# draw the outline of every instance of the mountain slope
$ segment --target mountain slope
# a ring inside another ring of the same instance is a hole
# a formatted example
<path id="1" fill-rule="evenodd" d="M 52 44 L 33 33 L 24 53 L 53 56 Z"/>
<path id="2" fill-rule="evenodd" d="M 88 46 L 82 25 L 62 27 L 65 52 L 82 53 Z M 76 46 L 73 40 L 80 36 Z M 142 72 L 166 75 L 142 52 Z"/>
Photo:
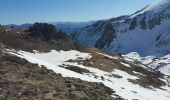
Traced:
<path id="1" fill-rule="evenodd" d="M 141 10 L 131 15 L 127 16 L 122 16 L 117 18 L 113 18 L 108 20 L 103 20 L 99 21 L 92 25 L 83 28 L 76 33 L 74 39 L 87 46 L 92 47 L 97 47 L 97 48 L 111 52 L 118 52 L 123 53 L 138 52 L 142 55 L 146 55 L 157 54 L 161 53 L 162 54 L 168 54 L 170 51 L 170 26 L 169 28 L 170 20 L 170 1 L 168 0 L 160 0 L 162 1 L 147 6 Z"/>
<path id="2" fill-rule="evenodd" d="M 99 82 L 112 89 L 112 90 L 116 92 L 112 94 L 111 93 L 112 97 L 119 98 L 120 96 L 123 98 L 131 100 L 135 99 L 144 100 L 151 100 L 153 99 L 158 100 L 162 99 L 165 100 L 169 100 L 170 96 L 169 92 L 170 88 L 168 87 L 167 82 L 164 75 L 156 71 L 147 68 L 147 66 L 142 66 L 141 64 L 137 65 L 132 64 L 134 63 L 129 63 L 127 62 L 123 59 L 117 56 L 110 56 L 101 52 L 94 52 L 88 53 L 80 52 L 75 50 L 67 51 L 59 51 L 51 50 L 53 51 L 47 53 L 39 52 L 36 51 L 33 53 L 22 51 L 20 51 L 8 50 L 9 53 L 25 59 L 32 63 L 38 64 L 40 66 L 42 65 L 48 67 L 46 68 L 54 71 L 54 72 L 62 74 L 63 77 L 67 77 L 78 78 L 85 81 L 92 82 Z M 101 88 L 102 93 L 104 92 Z M 90 90 L 94 92 L 96 91 Z M 145 94 L 147 91 L 147 95 Z M 101 100 L 103 99 L 98 99 Z"/>
<path id="3" fill-rule="evenodd" d="M 63 45 L 71 49 L 64 50 L 61 46 L 56 48 L 48 41 L 44 41 L 41 37 L 36 37 L 22 30 L 19 31 L 16 29 L 1 28 L 0 35 L 5 39 L 0 42 L 6 46 L 0 45 L 4 49 L 0 49 L 2 56 L 0 56 L 1 62 L 0 66 L 2 66 L 1 70 L 1 75 L 3 87 L 2 86 L 3 93 L 2 97 L 6 97 L 9 92 L 7 91 L 14 91 L 16 92 L 11 92 L 9 97 L 16 98 L 16 94 L 20 96 L 17 98 L 39 98 L 41 99 L 45 97 L 50 98 L 57 99 L 61 96 L 66 100 L 71 99 L 76 100 L 74 99 L 97 100 L 113 100 L 111 99 L 121 100 L 121 98 L 129 99 L 130 100 L 134 99 L 147 100 L 158 99 L 169 100 L 170 96 L 168 84 L 164 74 L 149 68 L 148 66 L 138 63 L 129 62 L 125 59 L 119 55 L 106 53 L 94 48 L 87 48 L 83 47 L 82 49 L 78 48 L 70 48 L 71 44 L 67 43 L 68 41 L 60 37 L 60 41 L 65 41 L 67 45 Z M 28 40 L 23 35 L 29 36 L 35 41 L 40 41 L 38 42 L 32 42 Z M 5 40 L 6 37 L 14 37 L 9 41 Z M 37 47 L 40 44 L 44 44 L 43 46 Z M 7 87 L 9 83 L 11 87 Z M 38 68 L 38 66 L 41 67 L 43 68 Z M 23 45 L 23 40 L 25 40 Z M 16 44 L 21 44 L 19 46 Z M 31 91 L 35 89 L 35 91 Z M 45 47 L 48 46 L 48 48 Z"/>
<path id="4" fill-rule="evenodd" d="M 3 100 L 55 100 L 97 100 L 95 99 L 102 100 L 115 100 L 115 98 L 111 97 L 111 96 L 114 91 L 100 83 L 90 82 L 84 81 L 74 78 L 64 77 L 60 74 L 56 74 L 54 71 L 50 70 L 43 66 L 40 67 L 36 64 L 29 63 L 28 61 L 12 55 L 8 53 L 4 53 L 5 49 L 5 47 L 3 52 L 0 51 L 0 61 L 1 59 L 0 66 L 0 99 Z M 91 91 L 95 91 L 96 92 L 91 92 Z M 2 49 L 1 45 L 0 48 Z"/>
<path id="5" fill-rule="evenodd" d="M 13 28 L 8 28 L 0 26 L 0 61 L 1 59 L 0 66 L 0 85 L 1 83 L 0 90 L 0 99 L 5 100 L 31 99 L 56 100 L 90 100 L 88 99 L 97 100 L 95 99 L 104 100 L 114 100 L 121 97 L 118 96 L 114 97 L 110 96 L 115 92 L 113 90 L 105 86 L 97 81 L 95 82 L 89 82 L 78 79 L 78 77 L 70 77 L 70 74 L 80 76 L 81 74 L 58 67 L 59 65 L 55 66 L 57 70 L 58 68 L 57 73 L 54 67 L 52 62 L 45 61 L 29 55 L 27 56 L 36 62 L 28 62 L 29 60 L 19 54 L 19 51 L 30 53 L 46 53 L 51 51 L 52 50 L 62 50 L 65 51 L 62 54 L 57 56 L 53 55 L 49 55 L 46 59 L 52 60 L 57 63 L 60 63 L 62 56 L 65 61 L 66 60 L 80 57 L 73 54 L 77 53 L 82 54 L 85 56 L 89 54 L 84 53 L 80 53 L 77 51 L 75 53 L 66 51 L 63 50 L 69 50 L 74 49 L 81 50 L 81 49 L 85 50 L 84 47 L 73 42 L 66 37 L 59 38 L 55 41 L 58 45 L 50 41 L 45 41 L 41 36 L 39 37 L 32 35 L 31 31 L 20 30 Z M 58 74 L 59 71 L 66 73 L 68 76 L 62 77 L 66 74 Z M 42 63 L 38 66 L 37 64 L 31 64 L 37 62 L 35 61 L 39 61 Z M 68 58 L 63 57 L 65 54 L 67 55 L 74 55 L 72 56 L 68 56 Z M 50 70 L 49 66 L 50 67 L 54 68 Z M 57 52 L 60 54 L 60 51 L 55 51 Z M 81 75 L 85 78 L 86 76 Z M 56 56 L 58 59 L 55 59 Z M 62 44 L 65 43 L 65 45 Z M 43 65 L 44 62 L 44 67 Z M 47 68 L 48 65 L 48 70 Z"/>

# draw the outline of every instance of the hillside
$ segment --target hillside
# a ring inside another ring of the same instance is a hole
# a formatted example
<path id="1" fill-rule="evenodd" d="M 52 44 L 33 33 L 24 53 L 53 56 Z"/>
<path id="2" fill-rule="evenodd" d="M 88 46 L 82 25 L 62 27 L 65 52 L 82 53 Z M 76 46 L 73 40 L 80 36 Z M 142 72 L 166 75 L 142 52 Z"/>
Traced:
<path id="1" fill-rule="evenodd" d="M 4 39 L 1 43 L 1 70 L 0 68 L 1 73 L 2 83 L 1 88 L 2 92 L 2 98 L 13 99 L 42 99 L 49 100 L 47 99 L 57 100 L 55 99 L 64 100 L 105 100 L 116 100 L 127 99 L 131 100 L 134 99 L 147 100 L 158 99 L 169 100 L 169 93 L 170 89 L 168 86 L 168 82 L 165 75 L 148 67 L 139 62 L 130 62 L 124 58 L 120 55 L 107 53 L 94 48 L 86 48 L 80 45 L 75 48 L 70 48 L 70 44 L 67 43 L 67 39 L 61 38 L 58 40 L 66 42 L 65 49 L 67 46 L 71 49 L 64 50 L 63 47 L 57 46 L 57 48 L 48 40 L 44 40 L 41 36 L 39 37 L 32 35 L 30 35 L 29 31 L 20 30 L 16 29 L 12 29 L 1 27 L 0 35 L 2 35 Z M 15 39 L 11 38 L 10 41 L 5 40 L 6 37 L 15 37 Z M 26 38 L 27 36 L 37 42 L 32 42 Z M 13 45 L 16 43 L 21 45 Z M 38 45 L 43 44 L 42 47 Z M 48 48 L 45 46 L 49 46 Z M 147 95 L 144 93 L 148 93 Z"/>
<path id="2" fill-rule="evenodd" d="M 115 100 L 111 95 L 114 91 L 100 83 L 94 83 L 90 82 L 82 81 L 79 79 L 64 77 L 63 78 L 61 74 L 57 74 L 52 70 L 48 70 L 46 67 L 42 66 L 41 68 L 36 64 L 32 64 L 25 60 L 14 56 L 3 51 L 4 52 L 0 52 L 0 61 L 1 59 L 0 66 L 0 99 L 3 100 L 40 100 L 38 99 L 45 100 L 97 100 L 95 99 L 102 100 Z"/>
<path id="3" fill-rule="evenodd" d="M 32 32 L 28 30 L 24 30 L 16 28 L 12 28 L 0 27 L 0 43 L 4 43 L 3 44 L 8 46 L 9 48 L 20 49 L 27 51 L 31 51 L 30 52 L 35 49 L 35 50 L 44 51 L 44 52 L 49 51 L 52 49 L 61 50 L 61 49 L 64 50 L 78 49 L 80 50 L 84 48 L 84 47 L 73 41 L 64 33 L 62 32 L 56 32 L 59 34 L 61 33 L 62 35 L 58 37 L 58 38 L 54 40 L 55 39 L 48 40 L 48 41 L 43 38 L 45 37 L 36 36 L 32 36 Z"/>

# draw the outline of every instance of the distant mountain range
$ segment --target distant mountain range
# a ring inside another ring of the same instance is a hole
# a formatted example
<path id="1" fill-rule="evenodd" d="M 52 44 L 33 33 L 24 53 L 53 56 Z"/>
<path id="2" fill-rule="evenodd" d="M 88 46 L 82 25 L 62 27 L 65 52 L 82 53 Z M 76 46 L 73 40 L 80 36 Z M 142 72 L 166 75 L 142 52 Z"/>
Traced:
<path id="1" fill-rule="evenodd" d="M 32 26 L 32 24 L 30 23 L 26 23 L 24 24 L 19 25 L 15 24 L 3 25 L 9 28 L 14 27 L 12 28 L 25 29 L 30 29 L 28 28 Z"/>
<path id="2" fill-rule="evenodd" d="M 67 33 L 67 35 L 71 35 L 77 31 L 84 27 L 92 24 L 96 22 L 97 21 L 89 21 L 85 22 L 48 22 L 51 24 L 55 25 L 57 29 L 59 29 Z M 30 29 L 28 28 L 32 26 L 32 23 L 26 23 L 24 24 L 18 25 L 14 24 L 4 25 L 9 28 L 11 27 L 21 29 Z"/>
<path id="3" fill-rule="evenodd" d="M 50 23 L 54 25 L 59 29 L 63 30 L 65 32 L 69 35 L 71 35 L 77 31 L 84 27 L 95 23 L 97 21 L 90 21 L 86 22 L 62 22 Z"/>

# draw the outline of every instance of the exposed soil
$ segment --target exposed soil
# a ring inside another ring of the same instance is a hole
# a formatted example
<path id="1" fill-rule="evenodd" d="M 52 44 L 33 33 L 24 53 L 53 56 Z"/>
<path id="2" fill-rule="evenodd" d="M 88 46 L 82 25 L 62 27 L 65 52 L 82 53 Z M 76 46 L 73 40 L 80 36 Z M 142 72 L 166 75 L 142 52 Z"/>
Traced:
<path id="1" fill-rule="evenodd" d="M 79 79 L 69 78 L 64 78 L 59 74 L 54 73 L 52 70 L 49 70 L 44 67 L 39 68 L 36 64 L 32 64 L 25 60 L 8 54 L 4 54 L 0 53 L 0 82 L 0 99 L 3 100 L 116 100 L 110 96 L 114 93 L 113 92 L 110 88 L 105 87 L 103 84 L 99 83 L 94 83 L 83 81 Z"/>
<path id="2" fill-rule="evenodd" d="M 165 76 L 161 73 L 159 72 L 152 70 L 154 71 L 148 71 L 148 70 L 141 67 L 127 62 L 116 55 L 112 54 L 113 57 L 115 57 L 116 58 L 111 58 L 97 53 L 98 52 L 91 52 L 92 58 L 84 60 L 79 59 L 75 60 L 71 60 L 68 62 L 77 62 L 79 64 L 83 64 L 85 66 L 97 68 L 104 71 L 108 72 L 112 72 L 114 69 L 118 69 L 126 72 L 131 75 L 133 75 L 139 77 L 139 79 L 135 80 L 129 80 L 130 82 L 141 85 L 141 86 L 146 88 L 150 88 L 150 86 L 152 86 L 156 88 L 161 88 L 159 87 L 166 85 L 164 84 L 167 84 L 158 78 L 162 78 Z M 130 67 L 124 66 L 126 65 L 121 64 L 121 62 L 124 63 L 129 64 Z M 134 71 L 140 73 L 144 75 L 141 75 L 134 73 Z M 120 78 L 122 77 L 117 77 Z"/>
<path id="3" fill-rule="evenodd" d="M 85 73 L 90 73 L 90 71 L 86 69 L 75 66 L 71 65 L 63 65 L 59 66 L 69 70 L 82 74 Z"/>

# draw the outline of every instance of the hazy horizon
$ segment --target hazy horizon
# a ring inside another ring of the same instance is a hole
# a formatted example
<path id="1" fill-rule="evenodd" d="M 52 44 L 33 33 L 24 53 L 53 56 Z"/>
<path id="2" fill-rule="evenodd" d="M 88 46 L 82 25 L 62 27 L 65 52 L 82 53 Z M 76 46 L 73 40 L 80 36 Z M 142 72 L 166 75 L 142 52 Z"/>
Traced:
<path id="1" fill-rule="evenodd" d="M 1 16 L 0 20 L 1 24 L 5 25 L 8 24 L 21 24 L 25 23 L 44 22 L 83 22 L 96 20 L 107 19 L 120 16 L 122 15 L 126 15 L 131 14 L 151 3 L 158 1 L 159 0 L 135 0 L 137 1 L 131 0 L 118 0 L 120 1 L 112 0 L 70 0 L 72 1 L 64 0 L 51 1 L 47 0 L 19 0 L 19 2 L 14 0 L 1 0 L 0 7 Z"/>

